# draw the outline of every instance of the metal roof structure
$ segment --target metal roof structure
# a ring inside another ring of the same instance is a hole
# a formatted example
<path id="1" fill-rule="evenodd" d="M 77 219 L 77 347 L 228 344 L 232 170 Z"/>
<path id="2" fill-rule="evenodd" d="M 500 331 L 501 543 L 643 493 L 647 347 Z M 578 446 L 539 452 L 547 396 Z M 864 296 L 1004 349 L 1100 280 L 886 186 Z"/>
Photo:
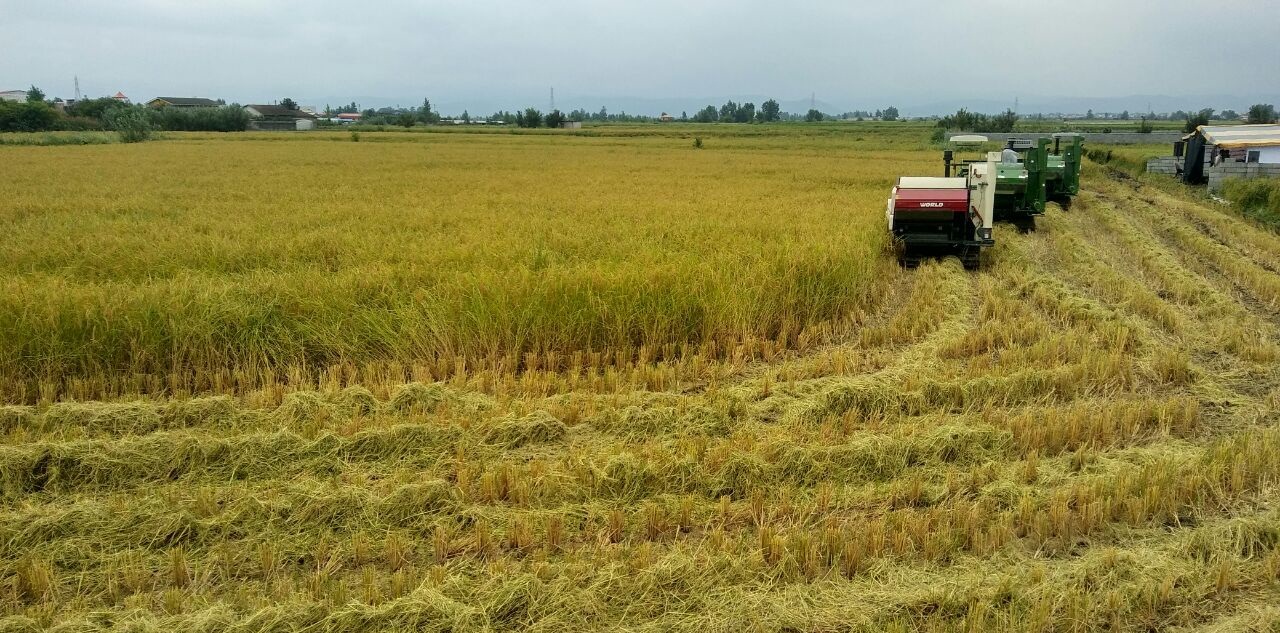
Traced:
<path id="1" fill-rule="evenodd" d="M 222 104 L 214 100 L 205 98 L 185 97 L 157 97 L 148 102 L 148 104 L 159 102 L 163 102 L 164 104 L 182 107 L 215 107 Z"/>
<path id="2" fill-rule="evenodd" d="M 256 104 L 244 105 L 244 108 L 253 110 L 256 114 L 266 118 L 305 119 L 312 119 L 317 118 L 312 114 L 300 109 L 293 109 L 278 105 Z"/>
<path id="3" fill-rule="evenodd" d="M 1257 125 L 1213 126 L 1199 126 L 1196 131 L 1204 137 L 1206 143 L 1229 149 L 1266 146 L 1280 146 L 1280 124 L 1261 124 Z"/>

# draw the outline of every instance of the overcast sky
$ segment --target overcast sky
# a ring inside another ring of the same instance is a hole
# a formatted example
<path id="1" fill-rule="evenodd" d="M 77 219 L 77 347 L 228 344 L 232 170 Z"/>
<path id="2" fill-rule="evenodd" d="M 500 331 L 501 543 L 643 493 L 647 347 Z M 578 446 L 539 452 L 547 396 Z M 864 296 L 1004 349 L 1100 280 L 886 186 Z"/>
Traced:
<path id="1" fill-rule="evenodd" d="M 647 0 L 643 2 L 600 0 L 486 1 L 407 0 L 270 2 L 257 0 L 0 0 L 0 90 L 38 85 L 52 96 L 71 97 L 76 74 L 86 95 L 108 95 L 120 90 L 137 101 L 157 96 L 204 96 L 245 103 L 271 101 L 288 95 L 303 103 L 360 99 L 414 104 L 425 95 L 442 104 L 546 105 L 551 85 L 566 103 L 581 98 L 707 99 L 739 95 L 768 95 L 783 100 L 807 100 L 812 92 L 824 103 L 854 108 L 960 99 L 1009 100 L 1039 96 L 1114 97 L 1129 95 L 1266 94 L 1280 92 L 1280 67 L 1274 54 L 1280 38 L 1280 9 L 1273 0 L 1127 2 L 1120 0 L 928 0 L 768 2 L 752 0 Z"/>

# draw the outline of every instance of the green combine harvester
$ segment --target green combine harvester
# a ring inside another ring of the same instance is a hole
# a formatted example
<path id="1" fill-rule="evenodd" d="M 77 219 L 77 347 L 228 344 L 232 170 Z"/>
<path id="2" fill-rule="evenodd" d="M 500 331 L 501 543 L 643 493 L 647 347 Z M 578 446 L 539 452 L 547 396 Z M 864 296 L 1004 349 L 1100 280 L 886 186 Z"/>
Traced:
<path id="1" fill-rule="evenodd" d="M 1009 222 L 1023 230 L 1035 229 L 1035 217 L 1044 214 L 1046 202 L 1046 184 L 1049 177 L 1049 139 L 1042 138 L 1034 140 L 1010 140 L 1005 151 L 1008 158 L 997 164 L 995 215 L 997 221 Z M 954 148 L 944 151 L 944 177 L 950 177 L 954 169 L 956 176 L 965 176 L 974 160 L 955 161 L 955 151 L 980 150 L 988 141 L 987 137 L 975 135 L 955 136 L 950 141 Z"/>
<path id="2" fill-rule="evenodd" d="M 1006 146 L 1006 160 L 999 163 L 995 212 L 997 221 L 1011 222 L 1024 230 L 1035 229 L 1035 217 L 1044 214 L 1046 202 L 1052 199 L 1068 207 L 1071 198 L 1079 193 L 1081 167 L 1083 156 L 1083 136 L 1075 133 L 1053 134 L 1051 151 L 1049 138 L 1027 139 L 1011 139 Z M 944 150 L 945 176 L 963 176 L 975 160 L 954 161 L 957 150 L 980 152 L 988 142 L 987 136 L 963 135 L 951 138 L 952 149 Z M 1017 154 L 1017 162 L 1012 161 L 1013 154 Z"/>
<path id="3" fill-rule="evenodd" d="M 1080 175 L 1083 153 L 1083 136 L 1073 133 L 1058 133 L 1053 135 L 1054 150 L 1048 157 L 1045 187 L 1047 199 L 1069 203 L 1070 197 L 1078 194 L 1080 185 Z"/>

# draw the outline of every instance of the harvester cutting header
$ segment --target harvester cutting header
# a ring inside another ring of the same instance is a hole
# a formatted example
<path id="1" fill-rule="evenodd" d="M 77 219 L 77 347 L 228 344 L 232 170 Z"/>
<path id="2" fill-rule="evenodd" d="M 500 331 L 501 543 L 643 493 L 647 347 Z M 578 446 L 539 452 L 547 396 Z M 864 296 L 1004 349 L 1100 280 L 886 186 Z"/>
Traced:
<path id="1" fill-rule="evenodd" d="M 981 249 L 994 245 L 993 223 L 1007 220 L 1024 231 L 1035 229 L 1035 217 L 1044 214 L 1048 198 L 1060 199 L 1078 194 L 1080 169 L 1083 152 L 1082 136 L 1074 134 L 1055 134 L 1050 152 L 1050 139 L 1011 139 L 1002 152 L 987 152 L 979 159 L 956 160 L 956 151 L 977 150 L 989 141 L 986 136 L 964 135 L 951 138 L 952 147 L 944 151 L 943 177 L 900 177 L 888 202 L 887 213 L 890 231 L 900 246 L 900 262 L 911 269 L 925 256 L 956 254 L 967 269 L 977 269 L 981 263 Z"/>

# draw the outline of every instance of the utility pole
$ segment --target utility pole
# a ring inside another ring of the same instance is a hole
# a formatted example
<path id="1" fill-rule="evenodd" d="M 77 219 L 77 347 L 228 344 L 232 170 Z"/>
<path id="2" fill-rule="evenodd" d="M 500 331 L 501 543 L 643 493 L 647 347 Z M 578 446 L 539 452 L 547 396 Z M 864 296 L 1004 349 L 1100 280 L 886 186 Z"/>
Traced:
<path id="1" fill-rule="evenodd" d="M 816 110 L 816 92 L 811 92 L 811 105 L 810 109 L 812 110 Z"/>
<path id="2" fill-rule="evenodd" d="M 554 87 L 550 87 L 550 104 L 549 111 L 555 111 L 555 98 Z"/>
<path id="3" fill-rule="evenodd" d="M 78 79 L 78 74 L 74 78 L 74 89 L 75 99 L 78 103 L 81 99 L 81 93 L 79 84 Z"/>

